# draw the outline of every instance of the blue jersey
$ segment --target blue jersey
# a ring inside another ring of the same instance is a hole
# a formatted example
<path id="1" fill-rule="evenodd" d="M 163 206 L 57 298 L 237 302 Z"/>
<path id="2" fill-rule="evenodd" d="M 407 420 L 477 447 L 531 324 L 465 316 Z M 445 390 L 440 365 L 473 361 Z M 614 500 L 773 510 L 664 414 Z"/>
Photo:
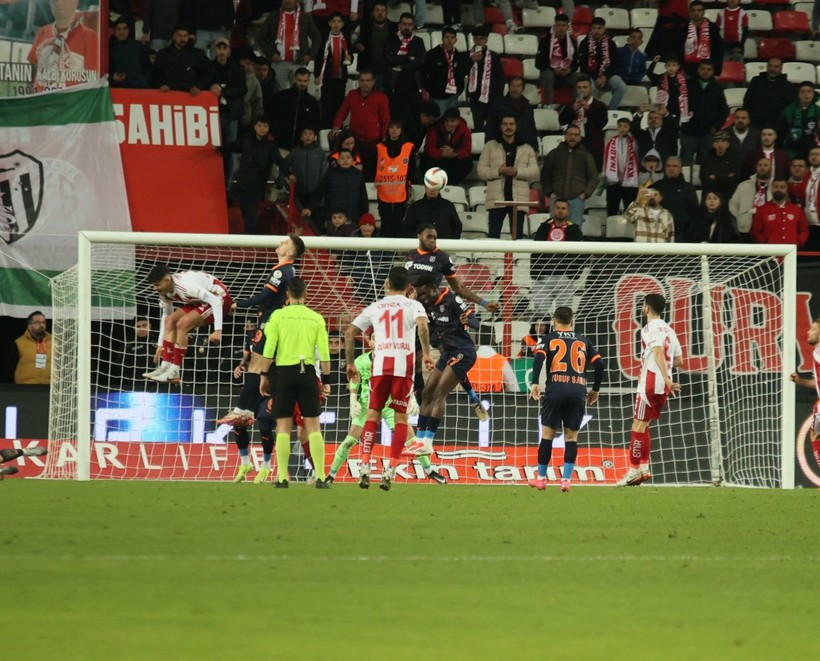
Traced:
<path id="1" fill-rule="evenodd" d="M 432 252 L 427 252 L 417 249 L 407 255 L 404 265 L 408 272 L 410 284 L 414 285 L 422 275 L 433 275 L 436 280 L 436 285 L 440 287 L 442 278 L 455 278 L 455 267 L 452 260 L 447 253 L 437 249 Z"/>
<path id="2" fill-rule="evenodd" d="M 475 349 L 475 345 L 472 339 L 465 329 L 460 317 L 465 313 L 469 314 L 468 325 L 474 328 L 479 328 L 479 322 L 473 310 L 461 297 L 457 296 L 448 289 L 445 289 L 431 306 L 426 308 L 430 322 L 430 331 L 431 345 L 438 347 L 442 350 L 455 350 L 463 348 Z"/>
<path id="3" fill-rule="evenodd" d="M 599 390 L 603 373 L 603 363 L 599 353 L 588 339 L 574 331 L 553 331 L 540 339 L 534 351 L 535 360 L 533 367 L 532 383 L 537 384 L 540 377 L 541 368 L 545 362 L 547 366 L 546 395 L 557 394 L 568 396 L 586 397 L 587 387 L 586 370 L 589 365 L 595 368 L 595 382 L 592 390 Z"/>
<path id="4" fill-rule="evenodd" d="M 238 301 L 236 305 L 240 308 L 256 306 L 260 307 L 258 312 L 261 328 L 273 312 L 284 307 L 286 300 L 286 294 L 289 281 L 296 277 L 296 272 L 292 261 L 279 263 L 273 267 L 261 292 L 250 298 Z"/>

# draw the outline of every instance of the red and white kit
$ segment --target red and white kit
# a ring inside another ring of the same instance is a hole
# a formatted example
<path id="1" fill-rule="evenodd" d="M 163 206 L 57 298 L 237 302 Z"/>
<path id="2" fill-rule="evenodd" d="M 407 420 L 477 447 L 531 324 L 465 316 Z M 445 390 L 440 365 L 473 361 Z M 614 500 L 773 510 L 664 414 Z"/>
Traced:
<path id="1" fill-rule="evenodd" d="M 427 319 L 427 315 L 423 307 L 419 302 L 400 295 L 390 295 L 370 305 L 353 321 L 353 325 L 364 331 L 372 327 L 374 341 L 372 375 L 370 383 L 369 408 L 379 410 L 383 409 L 388 397 L 392 397 L 392 409 L 405 413 L 409 396 L 412 390 L 415 367 L 415 344 L 417 319 Z"/>
<path id="2" fill-rule="evenodd" d="M 664 321 L 660 319 L 654 319 L 644 326 L 641 333 L 642 349 L 641 374 L 638 385 L 634 417 L 639 420 L 646 421 L 659 418 L 663 409 L 669 392 L 655 357 L 654 347 L 662 347 L 667 371 L 671 377 L 675 357 L 683 355 L 680 343 L 673 329 Z"/>
<path id="3" fill-rule="evenodd" d="M 186 313 L 195 311 L 209 324 L 213 322 L 214 330 L 218 331 L 222 330 L 224 316 L 229 315 L 233 301 L 225 285 L 211 275 L 203 272 L 193 271 L 183 271 L 171 275 L 174 286 L 173 293 L 160 293 L 160 301 L 163 309 L 160 327 L 164 328 L 165 319 L 173 313 L 173 303 L 183 303 L 182 309 Z"/>

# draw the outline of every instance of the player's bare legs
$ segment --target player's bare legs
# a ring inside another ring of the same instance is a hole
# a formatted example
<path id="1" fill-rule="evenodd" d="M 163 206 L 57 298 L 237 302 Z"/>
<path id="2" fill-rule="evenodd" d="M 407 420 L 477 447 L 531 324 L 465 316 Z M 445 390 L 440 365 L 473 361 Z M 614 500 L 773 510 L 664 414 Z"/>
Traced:
<path id="1" fill-rule="evenodd" d="M 145 377 L 162 382 L 174 382 L 179 380 L 183 361 L 188 349 L 189 335 L 192 330 L 203 326 L 207 323 L 199 313 L 195 311 L 185 313 L 183 309 L 178 309 L 166 319 L 164 337 L 162 349 L 162 363 L 166 364 L 170 360 L 170 366 L 166 367 L 161 374 Z M 214 331 L 209 338 L 210 343 L 217 343 L 221 341 L 222 331 Z"/>

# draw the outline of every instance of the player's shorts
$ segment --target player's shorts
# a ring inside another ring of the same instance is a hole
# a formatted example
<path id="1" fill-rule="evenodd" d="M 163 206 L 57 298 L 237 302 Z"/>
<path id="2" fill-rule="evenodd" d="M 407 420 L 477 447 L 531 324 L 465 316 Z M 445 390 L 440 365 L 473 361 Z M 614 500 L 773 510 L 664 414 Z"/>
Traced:
<path id="1" fill-rule="evenodd" d="M 320 391 L 315 372 L 312 366 L 307 366 L 303 373 L 299 365 L 277 367 L 276 381 L 273 387 L 273 394 L 274 398 L 273 413 L 276 418 L 291 418 L 295 415 L 294 407 L 298 404 L 302 416 L 309 418 L 318 417 L 321 409 L 320 400 Z"/>
<path id="2" fill-rule="evenodd" d="M 389 402 L 382 410 L 381 414 L 383 419 L 391 430 L 395 428 L 395 413 Z M 369 402 L 362 404 L 362 411 L 360 415 L 351 420 L 351 425 L 362 427 L 364 427 L 366 423 L 367 414 Z"/>
<path id="3" fill-rule="evenodd" d="M 390 407 L 397 412 L 406 413 L 410 395 L 413 389 L 413 375 L 404 376 L 381 375 L 370 378 L 369 408 L 381 410 L 385 407 L 389 398 L 393 398 Z"/>
<path id="4" fill-rule="evenodd" d="M 658 394 L 654 393 L 649 394 L 645 393 L 638 393 L 636 397 L 634 416 L 635 420 L 646 422 L 660 418 L 668 396 L 667 393 Z"/>
<path id="5" fill-rule="evenodd" d="M 475 365 L 477 358 L 475 349 L 469 348 L 461 348 L 463 349 L 441 350 L 440 357 L 435 367 L 438 370 L 443 372 L 446 367 L 450 366 L 460 381 L 464 380 L 471 368 Z"/>
<path id="6" fill-rule="evenodd" d="M 553 429 L 563 428 L 575 431 L 580 430 L 585 412 L 586 399 L 576 396 L 556 394 L 546 394 L 541 406 L 541 425 Z"/>
<path id="7" fill-rule="evenodd" d="M 301 412 L 301 410 L 298 403 L 294 406 L 293 415 L 293 419 L 296 426 L 300 427 L 304 426 L 304 417 Z M 319 399 L 320 409 L 326 400 L 322 391 L 322 386 L 321 379 L 317 377 L 317 382 L 319 393 Z"/>
<path id="8" fill-rule="evenodd" d="M 213 311 L 209 304 L 202 302 L 197 305 L 191 304 L 186 305 L 181 308 L 185 314 L 192 312 L 196 312 L 202 318 L 206 325 L 212 324 L 214 320 Z M 232 314 L 233 300 L 230 294 L 225 287 L 220 282 L 219 284 L 225 293 L 222 306 L 223 318 L 229 318 Z"/>

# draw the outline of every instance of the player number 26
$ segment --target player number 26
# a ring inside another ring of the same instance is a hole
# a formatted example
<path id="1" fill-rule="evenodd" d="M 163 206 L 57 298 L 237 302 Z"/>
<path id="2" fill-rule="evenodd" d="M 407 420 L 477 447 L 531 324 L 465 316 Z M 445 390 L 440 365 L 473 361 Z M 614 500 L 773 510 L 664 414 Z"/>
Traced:
<path id="1" fill-rule="evenodd" d="M 550 351 L 553 355 L 550 372 L 555 373 L 567 373 L 567 364 L 565 360 L 567 357 L 567 342 L 555 339 L 550 342 Z M 571 369 L 577 373 L 583 373 L 585 368 L 585 343 L 578 341 L 574 341 L 569 347 L 569 361 Z"/>

